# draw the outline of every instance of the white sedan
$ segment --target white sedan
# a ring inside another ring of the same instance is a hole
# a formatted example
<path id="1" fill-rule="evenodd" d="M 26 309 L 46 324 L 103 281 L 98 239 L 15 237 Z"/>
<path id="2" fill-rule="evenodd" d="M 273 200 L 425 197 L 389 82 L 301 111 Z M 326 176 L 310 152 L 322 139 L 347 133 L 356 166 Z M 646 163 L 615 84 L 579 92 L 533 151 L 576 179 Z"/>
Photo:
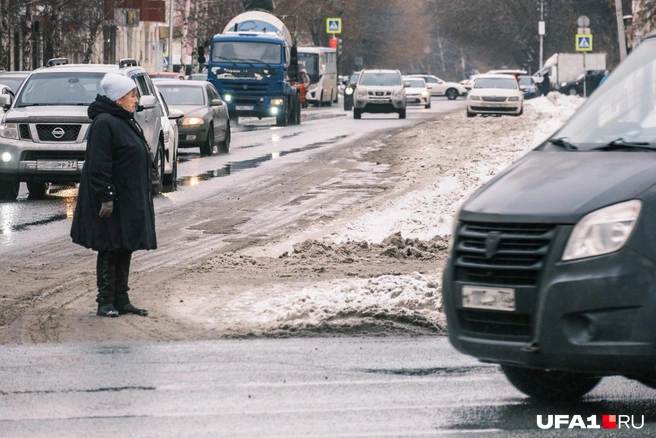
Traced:
<path id="1" fill-rule="evenodd" d="M 509 114 L 517 116 L 523 114 L 523 107 L 524 95 L 515 77 L 510 75 L 479 75 L 469 93 L 467 100 L 467 117 L 473 117 L 479 114 Z"/>
<path id="2" fill-rule="evenodd" d="M 467 90 L 462 84 L 454 82 L 447 82 L 433 75 L 414 74 L 405 76 L 407 77 L 418 77 L 424 79 L 432 96 L 445 96 L 450 100 L 454 100 L 460 96 L 466 96 Z"/>
<path id="3" fill-rule="evenodd" d="M 406 105 L 423 105 L 427 109 L 431 108 L 431 95 L 424 79 L 415 77 L 403 77 L 403 81 L 406 92 Z"/>

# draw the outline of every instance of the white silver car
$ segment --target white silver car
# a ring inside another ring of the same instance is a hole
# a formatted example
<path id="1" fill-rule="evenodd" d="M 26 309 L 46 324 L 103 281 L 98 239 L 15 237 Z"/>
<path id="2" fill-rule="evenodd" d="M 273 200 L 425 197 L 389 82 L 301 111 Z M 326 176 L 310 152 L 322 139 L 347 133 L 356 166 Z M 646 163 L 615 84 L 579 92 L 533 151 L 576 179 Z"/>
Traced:
<path id="1" fill-rule="evenodd" d="M 523 107 L 524 95 L 515 77 L 510 75 L 479 75 L 469 93 L 467 100 L 467 117 L 473 117 L 479 114 L 509 114 L 517 116 L 523 114 Z"/>
<path id="2" fill-rule="evenodd" d="M 427 109 L 431 108 L 431 94 L 424 79 L 416 77 L 404 77 L 403 80 L 406 93 L 406 101 L 407 105 L 422 105 Z"/>
<path id="3" fill-rule="evenodd" d="M 400 71 L 396 70 L 363 70 L 360 75 L 355 89 L 353 115 L 355 119 L 361 119 L 362 113 L 398 113 L 400 119 L 406 119 L 406 94 Z"/>
<path id="4" fill-rule="evenodd" d="M 445 96 L 450 100 L 454 100 L 461 96 L 466 96 L 467 90 L 462 84 L 454 82 L 449 82 L 432 75 L 416 74 L 412 74 L 405 77 L 419 77 L 425 80 L 432 96 Z"/>
<path id="5" fill-rule="evenodd" d="M 171 163 L 171 172 L 165 175 L 165 179 L 164 184 L 170 186 L 176 187 L 177 171 L 179 134 L 178 133 L 178 125 L 184 117 L 184 113 L 176 109 L 170 109 L 159 89 L 155 85 L 162 114 L 162 126 L 164 137 L 165 150 L 172 155 L 165 160 Z"/>

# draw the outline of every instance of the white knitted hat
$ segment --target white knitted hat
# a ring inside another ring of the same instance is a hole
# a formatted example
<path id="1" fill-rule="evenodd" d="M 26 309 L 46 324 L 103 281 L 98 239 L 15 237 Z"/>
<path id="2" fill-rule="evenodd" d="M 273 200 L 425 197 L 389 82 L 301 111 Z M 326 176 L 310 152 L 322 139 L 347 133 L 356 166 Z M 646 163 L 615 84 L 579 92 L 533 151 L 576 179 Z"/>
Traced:
<path id="1" fill-rule="evenodd" d="M 107 73 L 102 80 L 100 84 L 107 97 L 113 101 L 116 101 L 123 97 L 133 89 L 136 88 L 136 83 L 131 79 L 125 76 L 115 73 Z"/>

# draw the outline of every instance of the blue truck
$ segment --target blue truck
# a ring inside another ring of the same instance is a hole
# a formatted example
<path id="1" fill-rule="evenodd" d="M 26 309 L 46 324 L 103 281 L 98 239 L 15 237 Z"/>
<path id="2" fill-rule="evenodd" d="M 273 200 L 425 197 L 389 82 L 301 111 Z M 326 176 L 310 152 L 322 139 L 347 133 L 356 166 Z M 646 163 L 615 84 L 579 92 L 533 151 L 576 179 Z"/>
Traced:
<path id="1" fill-rule="evenodd" d="M 215 35 L 211 40 L 207 62 L 208 79 L 217 89 L 227 104 L 233 121 L 237 122 L 239 117 L 256 117 L 260 119 L 267 117 L 276 117 L 276 125 L 300 124 L 301 116 L 300 92 L 298 85 L 298 61 L 296 44 L 289 30 L 282 20 L 270 13 L 262 10 L 246 11 L 232 19 L 221 34 Z"/>

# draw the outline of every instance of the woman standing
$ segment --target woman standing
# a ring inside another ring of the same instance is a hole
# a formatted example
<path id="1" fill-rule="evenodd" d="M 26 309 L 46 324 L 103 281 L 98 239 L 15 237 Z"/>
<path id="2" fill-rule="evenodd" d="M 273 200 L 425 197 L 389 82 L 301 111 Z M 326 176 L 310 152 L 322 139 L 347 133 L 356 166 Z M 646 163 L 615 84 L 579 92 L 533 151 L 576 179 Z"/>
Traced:
<path id="1" fill-rule="evenodd" d="M 155 228 L 151 173 L 152 160 L 149 148 L 140 126 L 132 116 L 138 101 L 135 82 L 131 79 L 116 73 L 107 73 L 100 84 L 105 96 L 98 95 L 87 111 L 93 121 L 89 129 L 85 161 L 82 172 L 77 201 L 71 232 L 72 242 L 97 251 L 97 315 L 111 317 L 129 313 L 146 316 L 149 312 L 131 305 L 128 294 L 128 280 L 132 251 L 157 249 Z"/>

